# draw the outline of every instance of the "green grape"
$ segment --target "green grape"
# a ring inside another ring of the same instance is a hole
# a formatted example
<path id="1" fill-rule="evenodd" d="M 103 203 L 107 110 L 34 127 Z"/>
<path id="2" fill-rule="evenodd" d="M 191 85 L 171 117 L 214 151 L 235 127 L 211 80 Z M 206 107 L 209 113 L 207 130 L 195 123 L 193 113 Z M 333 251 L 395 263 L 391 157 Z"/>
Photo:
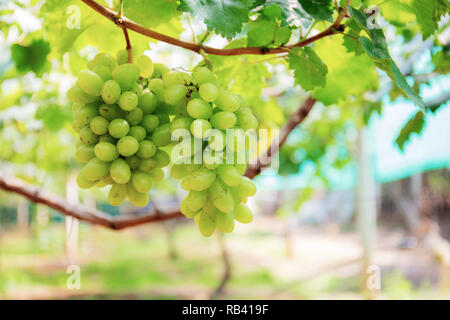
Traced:
<path id="1" fill-rule="evenodd" d="M 148 89 L 155 94 L 158 99 L 162 101 L 164 96 L 165 86 L 163 80 L 159 79 L 153 79 L 151 80 L 150 80 L 148 85 Z"/>
<path id="2" fill-rule="evenodd" d="M 160 182 L 164 177 L 164 170 L 160 168 L 154 168 L 150 173 L 150 174 L 152 177 L 153 181 L 158 182 Z"/>
<path id="3" fill-rule="evenodd" d="M 172 121 L 171 124 L 171 132 L 172 134 L 175 130 L 180 129 L 188 130 L 189 131 L 191 127 L 192 119 L 187 117 L 176 116 Z"/>
<path id="4" fill-rule="evenodd" d="M 111 143 L 107 142 L 100 142 L 96 144 L 94 149 L 95 155 L 97 158 L 103 161 L 108 162 L 112 161 L 118 158 L 119 154 L 115 145 Z"/>
<path id="5" fill-rule="evenodd" d="M 130 111 L 136 108 L 138 104 L 138 97 L 134 92 L 128 91 L 124 91 L 121 95 L 118 103 L 121 109 L 125 110 L 126 111 Z"/>
<path id="6" fill-rule="evenodd" d="M 109 127 L 108 129 L 111 136 L 115 138 L 121 138 L 125 136 L 129 131 L 129 125 L 127 121 L 123 119 L 115 119 L 110 122 Z"/>
<path id="7" fill-rule="evenodd" d="M 245 204 L 241 203 L 239 203 L 236 207 L 234 213 L 235 218 L 238 222 L 243 223 L 250 223 L 253 219 L 253 215 L 250 209 Z"/>
<path id="8" fill-rule="evenodd" d="M 121 65 L 128 63 L 128 51 L 124 49 L 118 51 L 116 56 L 117 62 L 120 66 Z"/>
<path id="9" fill-rule="evenodd" d="M 93 70 L 98 66 L 103 66 L 107 67 L 110 72 L 117 66 L 117 63 L 115 59 L 110 55 L 106 53 L 98 53 L 93 60 L 92 60 L 88 63 L 88 67 L 92 70 Z"/>
<path id="10" fill-rule="evenodd" d="M 141 171 L 133 171 L 131 180 L 134 187 L 137 191 L 142 193 L 146 193 L 150 191 L 152 187 L 152 176 L 149 174 L 145 172 Z"/>
<path id="11" fill-rule="evenodd" d="M 156 108 L 157 103 L 157 99 L 155 95 L 150 91 L 147 89 L 143 91 L 143 93 L 137 98 L 139 98 L 139 102 L 138 104 L 145 114 L 148 114 L 153 112 Z"/>
<path id="12" fill-rule="evenodd" d="M 186 98 L 187 90 L 188 90 L 186 86 L 182 84 L 175 84 L 167 87 L 164 92 L 164 100 L 167 104 L 171 105 L 175 105 L 179 103 L 185 98 Z"/>
<path id="13" fill-rule="evenodd" d="M 126 199 L 127 195 L 127 185 L 125 184 L 119 184 L 113 183 L 115 184 L 112 184 L 111 188 L 108 194 L 108 199 L 109 203 L 113 206 L 117 206 L 119 205 Z"/>
<path id="14" fill-rule="evenodd" d="M 208 147 L 215 151 L 220 151 L 224 149 L 226 145 L 226 135 L 221 131 L 217 129 L 213 129 L 210 136 L 208 140 L 209 142 Z"/>
<path id="15" fill-rule="evenodd" d="M 213 127 L 217 129 L 224 130 L 231 128 L 235 125 L 236 121 L 236 117 L 234 113 L 225 111 L 224 111 L 214 114 L 211 118 L 211 123 Z"/>
<path id="16" fill-rule="evenodd" d="M 209 196 L 212 201 L 216 207 L 216 208 L 225 213 L 230 213 L 233 211 L 235 204 L 233 196 L 226 187 L 220 180 L 216 180 L 211 186 L 209 190 Z"/>
<path id="17" fill-rule="evenodd" d="M 83 167 L 82 172 L 85 178 L 90 181 L 96 181 L 102 178 L 107 174 L 108 174 L 109 168 L 109 164 L 100 160 L 96 158 L 93 158 Z"/>
<path id="18" fill-rule="evenodd" d="M 189 115 L 195 119 L 209 119 L 212 113 L 212 109 L 209 103 L 201 99 L 193 99 L 188 102 L 187 107 L 187 111 Z"/>
<path id="19" fill-rule="evenodd" d="M 115 182 L 119 184 L 124 184 L 128 182 L 130 180 L 131 176 L 131 172 L 130 168 L 125 160 L 121 158 L 118 158 L 111 163 L 109 172 L 111 177 L 114 181 Z"/>
<path id="20" fill-rule="evenodd" d="M 141 162 L 141 160 L 136 154 L 125 158 L 125 160 L 131 169 L 133 170 L 138 168 Z"/>
<path id="21" fill-rule="evenodd" d="M 93 102 L 98 100 L 98 97 L 90 95 L 84 92 L 81 88 L 76 85 L 75 85 L 67 91 L 67 95 L 69 100 L 75 103 L 80 104 L 84 104 Z"/>
<path id="22" fill-rule="evenodd" d="M 101 96 L 104 102 L 108 103 L 106 104 L 111 104 L 116 103 L 119 99 L 121 95 L 121 89 L 119 85 L 116 81 L 112 80 L 107 80 L 103 85 L 101 93 Z"/>
<path id="23" fill-rule="evenodd" d="M 143 118 L 140 124 L 140 126 L 144 127 L 145 130 L 149 133 L 153 131 L 154 129 L 158 127 L 159 123 L 159 118 L 156 116 L 152 114 L 148 115 L 143 116 Z"/>
<path id="24" fill-rule="evenodd" d="M 200 191 L 204 190 L 208 188 L 213 184 L 216 179 L 216 172 L 213 171 L 206 168 L 201 168 L 196 171 L 192 173 L 190 177 L 191 189 L 193 190 Z"/>
<path id="25" fill-rule="evenodd" d="M 197 211 L 201 209 L 204 205 L 207 199 L 207 194 L 208 194 L 206 190 L 202 191 L 199 191 L 191 190 L 188 194 L 186 198 L 187 205 L 191 211 Z"/>
<path id="26" fill-rule="evenodd" d="M 192 133 L 195 138 L 201 139 L 208 138 L 208 137 L 211 132 L 212 127 L 209 121 L 202 119 L 197 119 L 192 122 L 190 129 L 191 134 Z"/>
<path id="27" fill-rule="evenodd" d="M 213 234 L 216 227 L 216 217 L 214 213 L 212 214 L 208 214 L 204 212 L 201 212 L 198 224 L 199 230 L 201 234 L 205 237 L 209 237 Z"/>
<path id="28" fill-rule="evenodd" d="M 154 142 L 153 142 L 149 140 L 144 140 L 139 143 L 139 148 L 137 152 L 137 156 L 144 159 L 153 157 L 157 151 L 157 147 Z"/>
<path id="29" fill-rule="evenodd" d="M 216 77 L 212 71 L 205 67 L 198 67 L 200 68 L 196 68 L 193 72 L 193 78 L 196 83 L 200 85 L 204 83 L 216 83 L 217 81 Z"/>
<path id="30" fill-rule="evenodd" d="M 82 129 L 87 126 L 85 125 L 84 125 L 78 122 L 74 122 L 72 126 L 75 132 L 79 133 L 81 130 Z"/>
<path id="31" fill-rule="evenodd" d="M 90 123 L 90 129 L 97 135 L 101 135 L 105 134 L 108 130 L 109 122 L 104 118 L 100 116 L 97 116 L 92 119 Z"/>
<path id="32" fill-rule="evenodd" d="M 137 83 L 135 83 L 133 87 L 130 91 L 136 94 L 138 97 L 143 94 L 143 86 L 141 84 Z"/>
<path id="33" fill-rule="evenodd" d="M 86 189 L 90 188 L 96 184 L 96 181 L 90 181 L 85 178 L 83 173 L 82 171 L 78 173 L 76 180 L 77 184 L 79 188 Z"/>
<path id="34" fill-rule="evenodd" d="M 162 76 L 162 80 L 163 80 L 165 86 L 168 87 L 172 85 L 178 84 L 185 85 L 183 84 L 188 84 L 192 82 L 192 79 L 190 75 L 184 72 L 178 71 L 168 71 Z"/>
<path id="35" fill-rule="evenodd" d="M 84 127 L 84 128 L 80 130 L 79 135 L 81 141 L 86 144 L 92 144 L 97 142 L 98 140 L 98 136 L 93 133 L 89 127 Z"/>
<path id="36" fill-rule="evenodd" d="M 100 77 L 104 82 L 112 79 L 112 75 L 110 70 L 105 66 L 101 65 L 97 65 L 99 66 L 95 66 L 92 70 L 94 72 L 98 75 L 100 76 Z"/>
<path id="37" fill-rule="evenodd" d="M 95 102 L 91 103 L 81 106 L 75 114 L 75 121 L 81 126 L 88 126 L 92 119 L 98 115 L 98 108 L 99 104 Z"/>
<path id="38" fill-rule="evenodd" d="M 212 201 L 208 196 L 202 209 L 205 213 L 211 214 L 216 212 L 217 210 L 217 209 Z"/>
<path id="39" fill-rule="evenodd" d="M 200 85 L 199 90 L 200 97 L 204 100 L 208 102 L 212 102 L 216 100 L 218 96 L 219 92 L 219 91 L 216 85 L 212 83 L 205 83 Z"/>
<path id="40" fill-rule="evenodd" d="M 252 180 L 247 177 L 242 176 L 240 185 L 238 187 L 243 195 L 246 197 L 252 196 L 255 195 L 257 190 L 255 185 L 252 181 Z"/>
<path id="41" fill-rule="evenodd" d="M 196 211 L 192 211 L 189 207 L 187 203 L 187 198 L 185 198 L 181 201 L 180 206 L 180 212 L 188 218 L 192 218 L 196 216 L 199 212 L 200 214 L 200 210 Z"/>
<path id="42" fill-rule="evenodd" d="M 136 108 L 130 111 L 129 111 L 125 118 L 130 125 L 132 126 L 136 125 L 140 123 L 143 117 L 143 112 L 140 108 Z"/>
<path id="43" fill-rule="evenodd" d="M 191 176 L 189 175 L 185 177 L 181 180 L 181 184 L 180 185 L 182 189 L 186 191 L 190 191 L 191 189 Z"/>
<path id="44" fill-rule="evenodd" d="M 216 152 L 206 147 L 203 153 L 203 166 L 211 170 L 217 169 L 221 163 L 222 165 L 223 160 L 221 152 Z"/>
<path id="45" fill-rule="evenodd" d="M 128 91 L 132 90 L 135 84 L 139 77 L 140 70 L 137 66 L 133 64 L 126 63 L 118 66 L 112 71 L 112 76 L 115 81 L 120 85 L 122 91 Z"/>
<path id="46" fill-rule="evenodd" d="M 149 159 L 141 159 L 139 164 L 138 169 L 145 172 L 150 172 L 157 167 L 158 164 L 156 159 L 151 158 Z"/>
<path id="47" fill-rule="evenodd" d="M 149 200 L 149 198 L 148 194 L 137 191 L 134 187 L 132 183 L 128 183 L 127 188 L 127 194 L 129 199 L 132 204 L 138 207 L 144 207 L 148 204 Z"/>
<path id="48" fill-rule="evenodd" d="M 116 105 L 114 104 L 108 105 L 110 104 L 102 104 L 99 108 L 99 114 L 103 117 L 109 121 L 111 121 L 115 119 L 116 118 L 123 117 L 125 112 Z"/>
<path id="49" fill-rule="evenodd" d="M 171 143 L 171 127 L 170 123 L 166 123 L 156 128 L 153 132 L 151 138 L 154 143 L 159 147 L 166 146 Z"/>
<path id="50" fill-rule="evenodd" d="M 170 162 L 170 158 L 168 154 L 165 151 L 161 150 L 157 150 L 153 158 L 155 159 L 157 163 L 157 167 L 160 168 L 167 166 Z"/>
<path id="51" fill-rule="evenodd" d="M 114 180 L 111 178 L 109 174 L 105 175 L 101 180 L 107 185 L 111 185 L 114 184 Z"/>
<path id="52" fill-rule="evenodd" d="M 181 179 L 188 175 L 189 173 L 187 172 L 185 164 L 181 164 L 183 163 L 179 164 L 172 164 L 172 166 L 170 169 L 170 174 L 172 178 L 180 180 Z"/>
<path id="53" fill-rule="evenodd" d="M 189 164 L 185 164 L 186 170 L 187 170 L 189 174 L 191 174 L 201 168 L 201 165 L 200 164 L 188 163 Z"/>
<path id="54" fill-rule="evenodd" d="M 94 146 L 92 145 L 87 145 L 83 144 L 78 147 L 75 152 L 75 157 L 78 161 L 82 163 L 86 163 L 90 160 L 95 157 L 94 148 Z"/>
<path id="55" fill-rule="evenodd" d="M 117 149 L 120 155 L 127 157 L 132 155 L 136 153 L 138 151 L 139 147 L 139 143 L 136 138 L 129 136 L 125 136 L 121 138 L 120 138 L 118 142 L 117 143 Z"/>
<path id="56" fill-rule="evenodd" d="M 95 183 L 95 187 L 99 188 L 103 188 L 107 186 L 108 185 L 103 179 L 103 178 L 99 180 Z"/>
<path id="57" fill-rule="evenodd" d="M 115 145 L 117 141 L 117 139 L 113 137 L 108 133 L 104 133 L 106 134 L 101 135 L 98 140 L 100 142 L 106 142 L 111 143 Z"/>
<path id="58" fill-rule="evenodd" d="M 144 140 L 147 134 L 145 129 L 141 126 L 132 126 L 129 131 L 128 135 L 133 137 L 135 138 L 140 142 Z"/>
<path id="59" fill-rule="evenodd" d="M 242 111 L 236 113 L 237 120 L 236 125 L 246 131 L 249 130 L 255 130 L 258 126 L 258 121 L 254 115 L 248 112 Z"/>
<path id="60" fill-rule="evenodd" d="M 221 90 L 218 94 L 216 101 L 215 99 L 215 104 L 221 109 L 225 111 L 232 112 L 233 112 L 239 109 L 240 105 L 240 101 L 238 97 L 229 91 Z"/>
<path id="61" fill-rule="evenodd" d="M 246 106 L 246 102 L 245 98 L 241 95 L 239 94 L 237 94 L 235 95 L 239 103 L 239 107 L 238 111 L 239 110 L 243 111 Z"/>
<path id="62" fill-rule="evenodd" d="M 154 63 L 153 66 L 154 68 L 152 76 L 154 78 L 161 78 L 163 74 L 164 74 L 169 71 L 169 67 L 168 69 L 164 64 L 158 63 Z"/>
<path id="63" fill-rule="evenodd" d="M 156 112 L 155 113 L 156 118 L 157 117 L 159 121 L 159 125 L 167 124 L 170 123 L 170 118 L 168 113 L 163 111 L 158 111 Z"/>
<path id="64" fill-rule="evenodd" d="M 226 184 L 229 186 L 236 186 L 240 184 L 241 182 L 241 176 L 237 169 L 233 165 L 229 164 L 223 164 L 217 170 L 219 178 Z"/>
<path id="65" fill-rule="evenodd" d="M 235 166 L 240 174 L 243 175 L 244 175 L 247 169 L 247 164 L 245 163 L 240 163 L 242 164 L 236 163 Z"/>
<path id="66" fill-rule="evenodd" d="M 104 82 L 100 76 L 94 72 L 89 70 L 82 70 L 79 74 L 78 76 L 77 85 L 86 93 L 93 96 L 100 96 L 101 94 L 101 90 Z"/>
<path id="67" fill-rule="evenodd" d="M 234 229 L 235 225 L 234 218 L 234 214 L 232 213 L 225 213 L 218 211 L 217 210 L 215 214 L 216 218 L 216 225 L 219 230 L 220 231 L 226 233 L 231 233 Z"/>
<path id="68" fill-rule="evenodd" d="M 140 71 L 140 76 L 144 78 L 149 78 L 152 74 L 154 69 L 152 61 L 149 57 L 143 54 L 137 57 L 135 61 L 136 65 L 139 67 Z"/>
<path id="69" fill-rule="evenodd" d="M 179 117 L 189 117 L 188 113 L 187 112 L 187 99 L 185 99 L 173 107 L 174 111 L 173 114 Z"/>

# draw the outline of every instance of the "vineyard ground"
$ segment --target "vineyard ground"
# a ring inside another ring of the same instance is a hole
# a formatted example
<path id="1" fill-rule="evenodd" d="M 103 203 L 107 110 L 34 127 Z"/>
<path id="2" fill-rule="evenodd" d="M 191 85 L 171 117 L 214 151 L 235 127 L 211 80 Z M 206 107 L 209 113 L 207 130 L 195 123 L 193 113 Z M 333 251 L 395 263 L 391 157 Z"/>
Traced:
<path id="1" fill-rule="evenodd" d="M 80 232 L 80 245 L 78 258 L 71 264 L 78 264 L 81 269 L 81 289 L 69 290 L 66 286 L 68 261 L 64 254 L 64 235 L 62 226 L 54 225 L 48 228 L 34 229 L 25 237 L 19 231 L 4 233 L 0 240 L 0 297 L 8 299 L 141 299 L 205 299 L 218 283 L 222 268 L 220 257 L 219 242 L 202 238 L 190 222 L 176 227 L 173 233 L 178 258 L 169 259 L 165 230 L 161 225 L 144 226 L 120 232 L 114 232 L 98 227 L 83 225 Z M 223 298 L 228 299 L 333 299 L 362 298 L 358 290 L 361 269 L 359 259 L 362 252 L 356 232 L 342 232 L 335 226 L 320 228 L 307 227 L 293 228 L 289 248 L 280 222 L 271 218 L 258 218 L 254 224 L 240 227 L 235 234 L 226 237 L 226 243 L 233 266 L 231 279 L 228 283 Z M 450 299 L 450 291 L 438 289 L 439 267 L 430 254 L 423 247 L 405 251 L 396 247 L 404 238 L 400 231 L 380 229 L 378 236 L 378 244 L 373 263 L 380 266 L 382 274 L 382 291 L 378 298 L 393 299 L 420 298 L 432 299 L 437 298 Z"/>

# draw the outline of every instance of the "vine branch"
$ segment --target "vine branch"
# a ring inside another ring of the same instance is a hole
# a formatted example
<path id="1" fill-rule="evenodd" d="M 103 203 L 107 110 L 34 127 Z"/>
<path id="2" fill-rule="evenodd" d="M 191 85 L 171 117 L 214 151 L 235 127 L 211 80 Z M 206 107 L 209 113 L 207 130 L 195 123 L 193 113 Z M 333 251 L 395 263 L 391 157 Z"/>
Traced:
<path id="1" fill-rule="evenodd" d="M 182 40 L 165 35 L 149 29 L 123 16 L 122 16 L 119 22 L 118 13 L 108 8 L 104 7 L 93 0 L 81 0 L 87 5 L 100 14 L 112 21 L 116 24 L 123 28 L 129 29 L 148 37 L 176 46 L 181 47 L 199 54 L 201 50 L 208 54 L 223 56 L 230 56 L 247 54 L 260 55 L 283 53 L 290 49 L 297 47 L 304 47 L 322 38 L 338 33 L 342 32 L 344 27 L 341 22 L 345 15 L 346 9 L 345 7 L 333 25 L 314 36 L 310 37 L 291 45 L 274 48 L 256 47 L 243 47 L 228 49 L 220 49 Z"/>
<path id="2" fill-rule="evenodd" d="M 143 224 L 157 222 L 184 217 L 181 212 L 177 210 L 169 212 L 161 212 L 156 209 L 152 212 L 141 216 L 112 216 L 96 209 L 92 209 L 79 205 L 75 205 L 68 202 L 63 198 L 57 195 L 30 185 L 16 178 L 10 177 L 0 174 L 0 188 L 8 192 L 15 193 L 25 197 L 32 202 L 36 203 L 40 203 L 58 211 L 63 214 L 88 222 L 92 224 L 97 224 L 114 230 L 118 230 Z M 255 166 L 248 168 L 244 175 L 252 179 L 260 173 L 262 169 L 285 142 L 288 136 L 295 128 L 299 124 L 305 119 L 314 105 L 316 100 L 310 96 L 302 103 L 297 111 L 293 113 L 281 131 L 280 138 L 277 143 L 273 143 L 262 156 Z"/>

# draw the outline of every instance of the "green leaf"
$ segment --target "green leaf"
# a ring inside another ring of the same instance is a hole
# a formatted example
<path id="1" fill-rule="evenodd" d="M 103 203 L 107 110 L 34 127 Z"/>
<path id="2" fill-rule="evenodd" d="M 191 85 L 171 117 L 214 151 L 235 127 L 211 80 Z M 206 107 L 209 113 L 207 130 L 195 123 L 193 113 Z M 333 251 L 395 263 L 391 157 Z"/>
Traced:
<path id="1" fill-rule="evenodd" d="M 291 29 L 288 27 L 278 27 L 276 23 L 272 21 L 263 18 L 250 23 L 250 29 L 247 35 L 248 37 L 248 46 L 257 46 L 257 47 L 270 45 L 275 46 L 288 42 L 291 34 Z"/>
<path id="2" fill-rule="evenodd" d="M 435 6 L 434 0 L 413 0 L 412 5 L 417 18 L 417 21 L 421 29 L 422 33 L 424 39 L 432 35 L 437 28 L 437 21 L 435 21 L 433 16 L 434 10 L 434 4 Z"/>
<path id="3" fill-rule="evenodd" d="M 249 6 L 251 2 L 248 0 L 220 0 L 222 1 L 208 0 L 199 1 L 193 0 L 182 0 L 178 8 L 184 12 L 188 12 L 197 17 L 203 20 L 208 27 L 209 30 L 215 30 L 215 32 L 229 39 L 241 31 L 243 24 L 249 20 Z"/>
<path id="4" fill-rule="evenodd" d="M 425 122 L 424 113 L 422 112 L 416 112 L 415 115 L 410 118 L 403 127 L 397 137 L 395 141 L 396 145 L 400 148 L 400 150 L 404 151 L 404 148 L 407 141 L 409 141 L 413 134 L 414 133 L 420 134 L 422 131 L 424 127 Z"/>
<path id="5" fill-rule="evenodd" d="M 346 26 L 346 31 L 347 29 L 346 35 L 343 39 L 343 44 L 346 48 L 348 52 L 352 52 L 356 55 L 359 55 L 365 52 L 359 40 L 359 34 L 361 30 L 361 28 L 353 18 L 352 18 L 347 21 Z"/>
<path id="6" fill-rule="evenodd" d="M 320 21 L 321 20 L 332 22 L 332 15 L 333 11 L 332 6 L 332 1 L 330 0 L 299 0 L 300 3 L 303 9 L 315 19 Z"/>
<path id="7" fill-rule="evenodd" d="M 326 75 L 328 71 L 327 67 L 313 49 L 309 47 L 303 48 L 294 48 L 289 55 L 289 65 L 290 69 L 294 70 L 295 82 L 301 85 L 303 89 L 308 91 L 313 89 L 318 86 L 324 87 L 326 83 Z"/>
<path id="8" fill-rule="evenodd" d="M 312 23 L 312 17 L 300 6 L 298 1 L 278 0 L 266 0 L 264 4 L 264 8 L 263 10 L 264 14 L 272 20 L 281 20 L 281 26 L 295 26 L 304 28 L 308 28 Z"/>
<path id="9" fill-rule="evenodd" d="M 49 43 L 42 39 L 38 39 L 31 42 L 31 44 L 27 46 L 23 46 L 19 44 L 13 44 L 11 47 L 11 55 L 16 67 L 19 72 L 24 72 L 32 71 L 37 74 L 38 74 L 43 70 L 44 66 L 47 61 L 47 56 L 50 52 L 50 48 Z"/>
<path id="10" fill-rule="evenodd" d="M 409 85 L 404 77 L 391 57 L 389 53 L 386 40 L 382 29 L 369 27 L 367 24 L 369 20 L 370 16 L 362 11 L 349 7 L 349 12 L 361 28 L 365 30 L 370 37 L 370 39 L 364 36 L 359 37 L 362 46 L 370 58 L 376 63 L 377 67 L 386 72 L 389 77 L 393 79 L 398 87 L 403 90 L 404 94 L 410 99 L 423 111 L 425 111 L 425 105 L 421 97 L 416 94 L 411 86 Z"/>
<path id="11" fill-rule="evenodd" d="M 357 56 L 348 52 L 342 44 L 343 35 L 336 35 L 321 41 L 317 41 L 314 45 L 315 52 L 318 54 L 327 66 L 328 70 L 327 78 L 325 87 L 321 88 L 316 88 L 313 93 L 313 97 L 327 105 L 344 102 L 355 97 L 361 97 L 366 91 L 375 91 L 378 87 L 378 77 L 374 62 L 366 54 Z"/>
<path id="12" fill-rule="evenodd" d="M 413 10 L 416 16 L 417 23 L 418 23 L 421 29 L 422 33 L 424 39 L 432 35 L 438 28 L 438 23 L 442 16 L 449 12 L 450 4 L 448 0 L 413 0 L 411 4 Z"/>

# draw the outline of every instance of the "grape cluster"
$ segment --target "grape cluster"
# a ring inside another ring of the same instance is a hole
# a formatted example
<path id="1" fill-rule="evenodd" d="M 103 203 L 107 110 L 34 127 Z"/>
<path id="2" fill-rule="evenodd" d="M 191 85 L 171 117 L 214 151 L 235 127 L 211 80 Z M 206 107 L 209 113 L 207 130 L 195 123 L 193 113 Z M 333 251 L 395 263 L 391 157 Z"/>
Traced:
<path id="1" fill-rule="evenodd" d="M 218 88 L 216 74 L 205 67 L 197 67 L 191 74 L 183 71 L 169 69 L 161 64 L 155 64 L 145 55 L 138 56 L 133 64 L 127 62 L 128 56 L 126 51 L 120 50 L 116 59 L 106 53 L 100 53 L 88 64 L 89 70 L 80 71 L 77 82 L 68 92 L 69 99 L 74 102 L 75 117 L 74 128 L 80 139 L 75 153 L 76 159 L 85 164 L 77 178 L 78 185 L 82 188 L 111 186 L 108 197 L 110 205 L 118 205 L 127 198 L 136 206 L 145 206 L 148 202 L 148 195 L 153 183 L 165 177 L 162 168 L 172 162 L 170 173 L 173 178 L 181 180 L 181 187 L 189 192 L 180 205 L 180 210 L 186 217 L 194 219 L 202 235 L 211 236 L 216 228 L 223 232 L 232 232 L 236 222 L 249 223 L 253 218 L 251 211 L 245 204 L 248 197 L 256 194 L 256 188 L 252 181 L 243 175 L 247 167 L 249 140 L 245 133 L 257 129 L 258 122 L 243 97 Z M 171 158 L 161 147 L 172 148 Z M 230 129 L 234 130 L 230 140 Z"/>
<path id="2" fill-rule="evenodd" d="M 84 70 L 79 73 L 77 82 L 68 92 L 68 97 L 74 104 L 75 117 L 73 126 L 79 137 L 75 155 L 77 160 L 85 164 L 77 177 L 79 188 L 104 187 L 111 184 L 108 199 L 111 205 L 117 206 L 128 197 L 133 205 L 142 207 L 148 204 L 148 194 L 154 182 L 160 181 L 164 176 L 163 168 L 169 164 L 170 158 L 166 152 L 160 149 L 171 142 L 170 119 L 167 110 L 161 105 L 153 92 L 145 87 L 153 74 L 159 75 L 158 66 L 153 64 L 149 57 L 140 54 L 135 60 L 135 64 L 127 63 L 127 51 L 119 51 L 116 60 L 109 54 L 99 53 L 88 64 L 89 70 Z"/>
<path id="3" fill-rule="evenodd" d="M 180 137 L 177 133 L 181 129 L 190 133 L 194 137 L 186 140 L 184 136 L 180 138 L 179 144 L 187 148 L 181 148 L 179 153 L 172 152 L 172 160 L 173 164 L 170 171 L 172 178 L 181 179 L 181 187 L 189 193 L 182 201 L 180 205 L 180 210 L 186 217 L 194 219 L 199 228 L 201 234 L 206 237 L 211 236 L 216 228 L 225 233 L 232 232 L 235 226 L 235 220 L 242 223 L 252 222 L 253 216 L 246 203 L 246 198 L 256 193 L 256 188 L 252 181 L 243 175 L 247 167 L 246 162 L 237 162 L 237 153 L 245 153 L 248 146 L 244 132 L 257 129 L 258 122 L 242 96 L 218 88 L 215 74 L 205 67 L 195 68 L 192 75 L 179 71 L 166 71 L 162 76 L 162 80 L 151 80 L 150 87 L 158 87 L 159 93 L 159 98 L 176 110 L 176 114 L 171 123 L 172 137 Z M 231 128 L 236 135 L 231 140 L 228 135 Z M 196 139 L 200 148 L 195 149 Z M 239 147 L 239 141 L 245 143 Z M 201 161 L 196 161 L 198 155 Z"/>

